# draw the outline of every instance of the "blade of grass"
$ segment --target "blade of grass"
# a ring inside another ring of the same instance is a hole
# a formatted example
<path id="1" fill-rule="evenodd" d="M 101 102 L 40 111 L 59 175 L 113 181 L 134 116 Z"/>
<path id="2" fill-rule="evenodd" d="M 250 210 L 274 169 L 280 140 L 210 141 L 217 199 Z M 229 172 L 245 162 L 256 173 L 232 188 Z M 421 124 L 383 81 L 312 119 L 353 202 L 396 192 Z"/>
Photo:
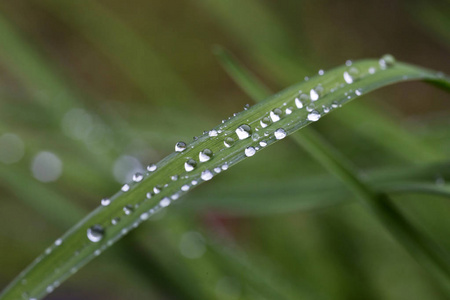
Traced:
<path id="1" fill-rule="evenodd" d="M 366 183 L 358 173 L 357 168 L 336 149 L 329 144 L 316 132 L 306 127 L 302 132 L 290 136 L 313 157 L 351 189 L 358 197 L 378 218 L 382 223 L 415 258 L 434 275 L 437 280 L 448 293 L 450 293 L 450 258 L 446 252 L 442 250 L 440 246 L 426 236 L 411 225 L 408 221 L 395 207 L 387 194 L 377 192 L 370 185 Z M 224 63 L 225 68 L 233 72 L 239 72 L 241 76 L 234 78 L 238 80 L 244 77 L 247 72 L 223 49 L 216 50 L 216 52 Z M 253 82 L 249 76 L 245 81 L 240 82 L 241 86 L 255 94 L 254 90 L 258 90 L 259 82 Z M 262 99 L 254 98 L 255 102 Z M 265 89 L 261 88 L 261 94 Z"/>
<path id="2" fill-rule="evenodd" d="M 134 182 L 124 185 L 120 192 L 111 197 L 109 205 L 99 207 L 82 220 L 53 244 L 48 251 L 39 257 L 2 292 L 0 299 L 18 299 L 26 292 L 30 297 L 41 298 L 51 291 L 78 269 L 97 256 L 104 250 L 148 218 L 185 194 L 189 190 L 206 181 L 262 149 L 260 142 L 270 145 L 282 138 L 309 124 L 315 120 L 358 96 L 387 85 L 408 80 L 429 80 L 439 82 L 450 87 L 448 79 L 433 72 L 407 64 L 392 61 L 387 59 L 381 63 L 377 60 L 364 60 L 353 63 L 353 67 L 361 70 L 351 84 L 346 84 L 343 74 L 348 70 L 348 66 L 342 66 L 288 88 L 236 115 L 198 138 L 185 147 L 180 143 L 179 152 L 173 153 L 162 160 L 155 166 L 149 166 L 149 172 L 143 175 L 137 174 Z M 321 154 L 324 160 L 329 160 L 329 167 L 351 182 L 355 191 L 363 196 L 380 197 L 382 202 L 375 201 L 369 202 L 378 213 L 394 226 L 397 217 L 387 204 L 383 195 L 377 195 L 356 179 L 348 170 L 344 169 L 333 158 Z M 312 96 L 319 95 L 319 100 L 304 104 L 315 106 L 316 111 L 295 108 L 295 100 L 299 95 L 299 90 L 311 92 Z M 405 237 L 408 228 L 397 226 L 395 230 Z M 425 253 L 418 251 L 431 264 L 437 262 Z M 446 263 L 436 268 L 446 275 Z M 421 244 L 419 250 L 430 249 L 429 245 Z M 272 123 L 267 126 L 262 126 L 260 121 Z M 410 239 L 406 241 L 415 244 L 416 240 Z M 201 161 L 193 163 L 199 156 Z M 226 148 L 224 141 L 230 146 Z M 269 116 L 273 122 L 268 121 Z"/>

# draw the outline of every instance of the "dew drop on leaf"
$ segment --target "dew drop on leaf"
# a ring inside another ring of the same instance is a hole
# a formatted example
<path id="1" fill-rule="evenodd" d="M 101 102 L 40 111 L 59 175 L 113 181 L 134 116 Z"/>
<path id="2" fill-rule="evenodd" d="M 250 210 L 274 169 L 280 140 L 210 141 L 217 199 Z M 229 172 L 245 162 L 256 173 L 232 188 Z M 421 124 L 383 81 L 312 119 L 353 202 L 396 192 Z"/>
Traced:
<path id="1" fill-rule="evenodd" d="M 150 172 L 154 172 L 157 168 L 157 165 L 155 164 L 151 164 L 147 166 L 147 170 Z"/>
<path id="2" fill-rule="evenodd" d="M 213 175 L 211 171 L 209 170 L 204 170 L 201 174 L 201 178 L 205 181 L 207 181 L 213 178 Z"/>
<path id="3" fill-rule="evenodd" d="M 132 179 L 134 182 L 138 182 L 142 181 L 143 177 L 144 177 L 143 174 L 142 174 L 138 172 L 139 173 L 135 173 L 132 178 Z"/>
<path id="4" fill-rule="evenodd" d="M 105 198 L 101 200 L 101 205 L 104 206 L 108 206 L 111 202 L 109 198 Z"/>
<path id="5" fill-rule="evenodd" d="M 103 238 L 104 234 L 104 230 L 102 226 L 100 225 L 94 225 L 87 230 L 87 236 L 90 241 L 94 242 L 98 242 Z"/>
<path id="6" fill-rule="evenodd" d="M 245 156 L 249 157 L 253 156 L 256 152 L 255 148 L 251 146 L 249 147 L 247 147 L 244 152 L 245 154 Z"/>
<path id="7" fill-rule="evenodd" d="M 320 113 L 314 110 L 312 111 L 308 114 L 307 118 L 309 121 L 313 121 L 314 122 L 319 120 L 321 116 Z"/>
<path id="8" fill-rule="evenodd" d="M 175 147 L 175 151 L 178 152 L 183 152 L 187 147 L 186 143 L 182 141 L 181 141 L 177 143 L 176 143 Z"/>
<path id="9" fill-rule="evenodd" d="M 282 115 L 282 111 L 278 108 L 275 109 L 270 112 L 270 117 L 273 123 L 274 121 L 274 123 L 280 120 Z"/>
<path id="10" fill-rule="evenodd" d="M 240 125 L 236 130 L 236 133 L 238 137 L 240 140 L 246 139 L 251 136 L 252 131 L 250 126 L 245 124 L 242 124 L 244 125 Z"/>
<path id="11" fill-rule="evenodd" d="M 232 146 L 233 146 L 233 145 L 235 142 L 236 141 L 232 138 L 230 137 L 226 137 L 228 138 L 225 138 L 224 143 L 224 145 L 228 148 Z"/>
<path id="12" fill-rule="evenodd" d="M 184 166 L 186 171 L 189 172 L 193 171 L 197 164 L 197 162 L 196 161 L 192 159 L 188 159 L 185 163 L 185 165 Z"/>
<path id="13" fill-rule="evenodd" d="M 199 160 L 200 162 L 204 162 L 208 161 L 212 158 L 213 154 L 213 152 L 209 149 L 206 149 L 202 150 L 199 154 Z"/>
<path id="14" fill-rule="evenodd" d="M 282 139 L 286 137 L 286 131 L 282 128 L 278 128 L 280 129 L 277 129 L 274 133 L 275 138 L 278 140 Z"/>

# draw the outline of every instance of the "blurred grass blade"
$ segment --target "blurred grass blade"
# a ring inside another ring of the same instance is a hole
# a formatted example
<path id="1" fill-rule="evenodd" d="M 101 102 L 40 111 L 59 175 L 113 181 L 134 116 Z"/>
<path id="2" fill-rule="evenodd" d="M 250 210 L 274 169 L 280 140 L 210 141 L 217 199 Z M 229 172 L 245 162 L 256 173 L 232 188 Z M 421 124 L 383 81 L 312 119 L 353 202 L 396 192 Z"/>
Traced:
<path id="1" fill-rule="evenodd" d="M 381 60 L 364 60 L 353 63 L 352 67 L 359 72 L 352 74 L 351 83 L 348 78 L 349 66 L 342 66 L 286 89 L 225 121 L 187 145 L 181 143 L 177 144 L 176 151 L 162 160 L 156 165 L 150 165 L 146 174 L 135 174 L 133 182 L 123 186 L 121 190 L 82 220 L 52 245 L 9 285 L 1 294 L 0 299 L 19 299 L 24 293 L 32 298 L 41 298 L 52 291 L 63 281 L 115 242 L 152 215 L 176 201 L 188 191 L 204 181 L 208 181 L 221 172 L 299 129 L 304 127 L 360 95 L 387 85 L 408 80 L 430 80 L 450 87 L 448 79 L 434 72 L 407 64 L 396 62 L 388 56 Z M 356 182 L 354 187 L 362 194 L 366 193 L 365 187 Z M 299 100 L 304 101 L 300 106 Z M 370 205 L 378 205 L 374 202 Z"/>
<path id="2" fill-rule="evenodd" d="M 432 273 L 442 286 L 450 293 L 450 256 L 436 244 L 426 236 L 414 228 L 408 221 L 395 207 L 392 203 L 387 194 L 377 192 L 361 178 L 357 171 L 357 168 L 338 151 L 330 145 L 315 131 L 306 128 L 300 133 L 296 133 L 290 136 L 311 155 L 333 174 L 349 187 L 362 201 L 379 219 L 415 258 Z M 235 79 L 239 80 L 245 76 L 246 70 L 240 66 L 225 49 L 220 50 L 222 51 L 216 52 L 224 63 L 225 68 L 235 73 L 241 73 Z M 254 90 L 258 89 L 259 82 L 252 82 L 250 76 L 248 79 L 240 82 L 240 85 L 254 94 Z M 345 81 L 353 83 L 354 82 L 349 73 L 344 72 Z M 386 64 L 391 57 L 384 56 L 380 61 L 381 65 Z M 257 97 L 254 101 L 260 101 Z"/>

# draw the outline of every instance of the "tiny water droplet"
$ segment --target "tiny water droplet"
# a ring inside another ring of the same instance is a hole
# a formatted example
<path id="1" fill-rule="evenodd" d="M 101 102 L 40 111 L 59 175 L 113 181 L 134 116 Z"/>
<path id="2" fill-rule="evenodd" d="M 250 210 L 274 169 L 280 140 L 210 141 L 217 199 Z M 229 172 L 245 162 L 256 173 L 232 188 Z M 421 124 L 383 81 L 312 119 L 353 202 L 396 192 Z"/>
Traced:
<path id="1" fill-rule="evenodd" d="M 146 195 L 147 200 L 148 199 L 152 198 L 153 195 L 152 192 L 147 192 Z"/>
<path id="2" fill-rule="evenodd" d="M 253 156 L 256 152 L 255 148 L 251 146 L 249 147 L 247 147 L 244 152 L 245 154 L 245 156 L 249 157 Z"/>
<path id="3" fill-rule="evenodd" d="M 224 171 L 228 169 L 228 164 L 226 163 L 224 164 L 223 164 L 221 168 L 223 169 L 221 170 L 225 170 Z"/>
<path id="4" fill-rule="evenodd" d="M 214 130 L 210 130 L 208 134 L 210 137 L 216 137 L 218 134 L 217 130 L 213 129 Z"/>
<path id="5" fill-rule="evenodd" d="M 267 142 L 266 141 L 262 141 L 259 143 L 261 147 L 263 147 L 267 146 Z"/>
<path id="6" fill-rule="evenodd" d="M 352 61 L 350 60 L 348 60 L 344 63 L 348 66 L 351 66 L 352 65 Z"/>
<path id="7" fill-rule="evenodd" d="M 185 165 L 184 166 L 186 171 L 189 172 L 193 171 L 197 164 L 197 162 L 196 161 L 192 159 L 188 159 L 185 163 Z"/>
<path id="8" fill-rule="evenodd" d="M 188 191 L 190 187 L 188 186 L 190 185 L 183 185 L 181 188 L 181 190 L 186 192 L 187 191 Z"/>
<path id="9" fill-rule="evenodd" d="M 233 145 L 235 142 L 236 141 L 232 138 L 230 137 L 226 137 L 228 138 L 225 138 L 224 143 L 224 145 L 228 148 L 232 146 L 233 146 Z"/>
<path id="10" fill-rule="evenodd" d="M 346 70 L 343 74 L 344 79 L 346 83 L 350 84 L 353 83 L 353 79 L 351 75 L 350 75 Z"/>
<path id="11" fill-rule="evenodd" d="M 215 167 L 214 170 L 214 172 L 219 173 L 222 171 L 220 167 Z"/>
<path id="12" fill-rule="evenodd" d="M 171 178 L 172 181 L 177 181 L 179 177 L 178 175 L 172 175 Z"/>
<path id="13" fill-rule="evenodd" d="M 270 118 L 266 117 L 264 118 L 260 121 L 260 124 L 262 128 L 266 128 L 269 124 L 270 126 L 271 121 Z"/>
<path id="14" fill-rule="evenodd" d="M 355 90 L 355 94 L 358 96 L 362 95 L 362 91 L 360 89 L 356 89 L 358 90 Z"/>
<path id="15" fill-rule="evenodd" d="M 125 205 L 127 206 L 123 207 L 123 210 L 126 215 L 130 215 L 133 211 L 133 207 L 130 205 Z"/>
<path id="16" fill-rule="evenodd" d="M 104 206 L 108 206 L 111 202 L 109 198 L 103 198 L 101 201 L 101 205 Z"/>
<path id="17" fill-rule="evenodd" d="M 62 243 L 62 239 L 57 239 L 54 244 L 57 246 L 61 245 Z"/>
<path id="18" fill-rule="evenodd" d="M 138 182 L 142 181 L 143 177 L 144 177 L 143 174 L 142 174 L 138 172 L 139 173 L 136 173 L 134 174 L 132 179 L 134 182 Z"/>
<path id="19" fill-rule="evenodd" d="M 321 76 L 325 74 L 324 69 L 323 71 L 322 69 L 318 71 L 318 74 Z"/>
<path id="20" fill-rule="evenodd" d="M 124 193 L 125 192 L 129 191 L 130 187 L 128 184 L 124 184 L 121 189 Z"/>
<path id="21" fill-rule="evenodd" d="M 157 165 L 155 164 L 151 164 L 147 166 L 147 170 L 150 172 L 154 172 L 157 168 Z"/>
<path id="22" fill-rule="evenodd" d="M 275 138 L 278 140 L 282 139 L 286 137 L 286 131 L 282 128 L 278 128 L 280 129 L 277 129 L 274 133 Z"/>
<path id="23" fill-rule="evenodd" d="M 113 218 L 111 221 L 112 226 L 113 225 L 117 225 L 119 223 L 120 219 L 119 217 L 115 217 L 117 218 Z"/>
<path id="24" fill-rule="evenodd" d="M 236 134 L 237 134 L 239 139 L 241 140 L 246 139 L 251 136 L 252 131 L 250 126 L 246 124 L 241 124 L 236 130 Z"/>
<path id="25" fill-rule="evenodd" d="M 380 66 L 383 70 L 384 69 L 388 67 L 392 67 L 396 62 L 396 59 L 390 54 L 384 54 L 379 61 Z"/>
<path id="26" fill-rule="evenodd" d="M 102 226 L 100 225 L 94 225 L 87 230 L 87 236 L 90 241 L 94 242 L 98 242 L 103 238 L 104 234 L 104 230 Z"/>
<path id="27" fill-rule="evenodd" d="M 209 170 L 204 170 L 203 172 L 202 170 L 201 177 L 204 181 L 207 181 L 213 178 L 213 175 L 211 171 Z"/>
<path id="28" fill-rule="evenodd" d="M 213 154 L 213 152 L 209 149 L 206 149 L 202 150 L 199 154 L 199 160 L 200 162 L 204 162 L 208 161 L 212 158 Z"/>
<path id="29" fill-rule="evenodd" d="M 292 109 L 291 108 L 287 108 L 286 107 L 285 112 L 286 115 L 290 115 L 292 113 Z"/>
<path id="30" fill-rule="evenodd" d="M 260 137 L 258 133 L 254 133 L 253 135 L 252 133 L 252 139 L 253 141 L 257 141 Z"/>
<path id="31" fill-rule="evenodd" d="M 320 85 L 319 85 L 314 88 L 310 90 L 310 97 L 311 101 L 317 101 L 322 93 L 323 91 L 323 87 Z"/>
<path id="32" fill-rule="evenodd" d="M 176 143 L 175 147 L 175 151 L 178 152 L 184 152 L 182 151 L 186 150 L 187 146 L 185 142 L 181 141 L 180 141 Z"/>
<path id="33" fill-rule="evenodd" d="M 313 111 L 316 107 L 317 106 L 313 103 L 310 104 L 306 106 L 306 110 L 309 112 Z"/>
<path id="34" fill-rule="evenodd" d="M 244 106 L 244 110 L 248 110 L 250 108 L 250 104 L 245 104 Z"/>
<path id="35" fill-rule="evenodd" d="M 313 121 L 314 122 L 319 120 L 321 116 L 320 113 L 314 110 L 312 111 L 308 114 L 307 118 L 309 121 Z"/>
<path id="36" fill-rule="evenodd" d="M 145 212 L 140 215 L 140 219 L 143 221 L 147 220 L 149 217 L 149 213 Z"/>
<path id="37" fill-rule="evenodd" d="M 171 201 L 168 197 L 166 197 L 162 199 L 159 204 L 160 204 L 161 207 L 166 207 L 170 205 Z"/>
<path id="38" fill-rule="evenodd" d="M 282 111 L 278 108 L 275 109 L 270 112 L 270 117 L 272 121 L 273 122 L 277 122 L 281 119 L 282 113 Z"/>
<path id="39" fill-rule="evenodd" d="M 376 71 L 376 69 L 374 67 L 370 67 L 368 70 L 368 71 L 370 74 L 374 74 Z"/>

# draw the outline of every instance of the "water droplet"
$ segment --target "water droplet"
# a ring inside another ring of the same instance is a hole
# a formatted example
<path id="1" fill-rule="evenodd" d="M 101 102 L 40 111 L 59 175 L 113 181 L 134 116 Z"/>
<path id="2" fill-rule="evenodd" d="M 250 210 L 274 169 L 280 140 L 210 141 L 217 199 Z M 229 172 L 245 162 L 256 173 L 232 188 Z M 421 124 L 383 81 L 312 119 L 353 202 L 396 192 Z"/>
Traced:
<path id="1" fill-rule="evenodd" d="M 322 93 L 323 92 L 323 88 L 320 84 L 313 89 L 310 90 L 310 97 L 311 101 L 317 101 Z"/>
<path id="2" fill-rule="evenodd" d="M 396 62 L 396 60 L 393 55 L 387 54 L 386 54 L 382 56 L 382 57 L 379 61 L 380 66 L 383 70 L 384 69 L 388 67 L 392 67 Z"/>
<path id="3" fill-rule="evenodd" d="M 94 225 L 87 230 L 87 236 L 90 241 L 94 242 L 98 242 L 103 238 L 104 234 L 104 230 L 102 226 L 100 225 Z"/>
<path id="4" fill-rule="evenodd" d="M 121 189 L 124 193 L 125 192 L 129 191 L 130 187 L 128 184 L 124 184 Z"/>
<path id="5" fill-rule="evenodd" d="M 368 70 L 368 71 L 370 74 L 374 74 L 376 71 L 376 69 L 374 67 L 370 67 Z"/>
<path id="6" fill-rule="evenodd" d="M 157 165 L 155 164 L 151 164 L 147 166 L 147 170 L 150 172 L 154 172 L 157 168 Z"/>
<path id="7" fill-rule="evenodd" d="M 123 207 L 123 210 L 126 215 L 130 215 L 133 211 L 133 207 L 130 205 L 125 205 L 127 206 Z"/>
<path id="8" fill-rule="evenodd" d="M 225 137 L 224 144 L 227 148 L 228 148 L 232 146 L 233 146 L 234 142 L 235 142 L 233 138 L 229 137 L 227 137 L 226 139 Z"/>
<path id="9" fill-rule="evenodd" d="M 160 193 L 162 189 L 161 185 L 156 185 L 153 189 L 154 194 L 158 194 Z"/>
<path id="10" fill-rule="evenodd" d="M 201 178 L 206 181 L 207 181 L 213 178 L 213 175 L 211 171 L 209 170 L 204 170 L 201 174 Z"/>
<path id="11" fill-rule="evenodd" d="M 190 187 L 188 186 L 190 185 L 183 185 L 181 188 L 181 190 L 186 192 L 187 191 L 188 191 Z"/>
<path id="12" fill-rule="evenodd" d="M 239 139 L 241 140 L 246 139 L 250 136 L 252 132 L 251 127 L 245 124 L 241 124 L 236 130 L 236 134 L 237 134 Z"/>
<path id="13" fill-rule="evenodd" d="M 255 133 L 253 134 L 252 135 L 252 139 L 253 141 L 257 141 L 260 137 L 259 134 Z"/>
<path id="14" fill-rule="evenodd" d="M 143 221 L 147 220 L 149 217 L 149 213 L 145 212 L 140 215 L 140 219 Z"/>
<path id="15" fill-rule="evenodd" d="M 362 91 L 360 89 L 356 89 L 358 90 L 355 90 L 355 94 L 358 96 L 362 95 Z"/>
<path id="16" fill-rule="evenodd" d="M 250 108 L 250 104 L 245 104 L 244 106 L 244 110 L 248 110 Z"/>
<path id="17" fill-rule="evenodd" d="M 304 108 L 303 107 L 303 103 L 299 98 L 295 98 L 295 104 L 298 109 Z"/>
<path id="18" fill-rule="evenodd" d="M 261 147 L 266 147 L 267 146 L 267 142 L 266 141 L 262 141 L 259 143 Z"/>
<path id="19" fill-rule="evenodd" d="M 62 243 L 62 239 L 57 239 L 54 244 L 57 246 L 61 245 Z"/>
<path id="20" fill-rule="evenodd" d="M 286 131 L 282 128 L 278 128 L 280 129 L 277 129 L 274 133 L 275 138 L 278 140 L 282 139 L 286 137 Z"/>
<path id="21" fill-rule="evenodd" d="M 186 171 L 189 172 L 193 171 L 197 164 L 197 162 L 196 161 L 192 159 L 188 159 L 185 163 L 185 165 L 184 166 Z"/>
<path id="22" fill-rule="evenodd" d="M 209 149 L 205 149 L 199 153 L 199 160 L 200 162 L 204 162 L 208 161 L 212 158 L 213 154 L 213 152 Z"/>
<path id="23" fill-rule="evenodd" d="M 309 112 L 313 111 L 316 107 L 315 104 L 312 103 L 306 106 L 306 110 Z"/>
<path id="24" fill-rule="evenodd" d="M 172 195 L 171 198 L 173 200 L 177 200 L 179 198 L 179 194 L 177 193 L 176 193 Z"/>
<path id="25" fill-rule="evenodd" d="M 120 219 L 119 217 L 115 217 L 117 218 L 113 218 L 111 221 L 112 226 L 113 225 L 117 225 L 119 223 Z"/>
<path id="26" fill-rule="evenodd" d="M 152 192 L 147 192 L 146 195 L 147 200 L 148 199 L 152 198 L 153 194 Z"/>
<path id="27" fill-rule="evenodd" d="M 218 135 L 218 132 L 217 131 L 213 129 L 214 130 L 209 131 L 208 135 L 211 137 L 214 137 Z"/>
<path id="28" fill-rule="evenodd" d="M 181 141 L 179 142 L 177 142 L 175 146 L 175 151 L 178 152 L 184 152 L 182 151 L 186 150 L 187 146 L 185 142 Z"/>
<path id="29" fill-rule="evenodd" d="M 325 105 L 322 105 L 323 111 L 325 113 L 331 112 L 329 111 L 332 109 L 329 109 L 331 108 Z"/>
<path id="30" fill-rule="evenodd" d="M 179 177 L 178 175 L 172 175 L 171 178 L 172 181 L 177 181 Z"/>
<path id="31" fill-rule="evenodd" d="M 262 128 L 266 128 L 269 124 L 270 126 L 271 121 L 270 118 L 266 117 L 264 118 L 260 121 L 260 124 Z"/>
<path id="32" fill-rule="evenodd" d="M 344 79 L 346 83 L 350 84 L 353 83 L 353 79 L 350 74 L 349 74 L 346 70 L 343 74 Z"/>
<path id="33" fill-rule="evenodd" d="M 249 147 L 247 147 L 244 152 L 245 154 L 245 156 L 249 157 L 253 156 L 256 152 L 255 148 L 251 146 Z"/>
<path id="34" fill-rule="evenodd" d="M 215 173 L 220 173 L 222 171 L 220 167 L 215 167 L 214 170 Z"/>
<path id="35" fill-rule="evenodd" d="M 321 116 L 320 113 L 314 110 L 308 114 L 307 118 L 309 121 L 313 121 L 314 122 L 319 120 Z"/>
<path id="36" fill-rule="evenodd" d="M 142 181 L 143 177 L 144 177 L 143 174 L 139 173 L 135 173 L 133 176 L 132 180 L 135 182 L 138 182 Z"/>
<path id="37" fill-rule="evenodd" d="M 223 169 L 221 170 L 225 170 L 224 171 L 228 169 L 228 164 L 226 163 L 224 164 L 223 164 L 221 168 Z"/>
<path id="38" fill-rule="evenodd" d="M 321 76 L 325 74 L 324 69 L 323 71 L 322 69 L 318 71 L 318 74 Z"/>
<path id="39" fill-rule="evenodd" d="M 171 201 L 168 197 L 166 197 L 162 199 L 159 204 L 160 204 L 161 207 L 166 207 L 170 205 Z"/>
<path id="40" fill-rule="evenodd" d="M 348 66 L 351 66 L 352 65 L 352 61 L 350 60 L 348 60 L 344 63 Z"/>
<path id="41" fill-rule="evenodd" d="M 104 206 L 108 206 L 111 202 L 109 198 L 103 198 L 101 201 L 101 205 Z"/>
<path id="42" fill-rule="evenodd" d="M 292 112 L 292 108 L 286 108 L 285 113 L 286 115 L 290 115 Z"/>
<path id="43" fill-rule="evenodd" d="M 282 115 L 282 111 L 278 108 L 275 109 L 270 112 L 270 117 L 272 121 L 272 122 L 276 122 L 280 120 Z"/>

